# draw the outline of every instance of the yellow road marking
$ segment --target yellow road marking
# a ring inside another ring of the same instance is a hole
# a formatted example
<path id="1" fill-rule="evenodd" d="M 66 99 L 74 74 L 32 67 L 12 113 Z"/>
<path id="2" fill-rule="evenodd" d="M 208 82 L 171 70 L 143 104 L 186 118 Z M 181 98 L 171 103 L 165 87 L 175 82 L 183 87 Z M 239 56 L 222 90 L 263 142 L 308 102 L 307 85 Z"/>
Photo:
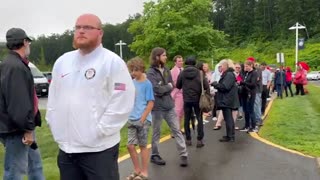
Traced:
<path id="1" fill-rule="evenodd" d="M 119 163 L 129 158 L 130 158 L 130 154 L 128 154 L 130 153 L 126 154 L 118 158 L 118 163 Z M 170 139 L 171 139 L 171 134 L 166 136 L 165 136 L 160 139 L 160 143 L 162 143 Z M 148 144 L 147 147 L 149 149 L 151 148 L 151 144 Z M 137 149 L 137 153 L 140 153 L 140 149 Z M 195 123 L 195 127 L 197 124 L 197 120 Z M 192 128 L 191 126 L 190 124 L 190 128 Z M 184 131 L 184 129 L 181 130 Z"/>
<path id="2" fill-rule="evenodd" d="M 306 155 L 300 152 L 286 148 L 284 147 L 271 142 L 261 137 L 256 133 L 249 133 L 251 137 L 255 138 L 255 139 L 260 141 L 264 143 L 279 149 L 281 149 L 288 152 L 299 155 L 310 158 L 315 158 L 312 156 Z M 262 120 L 266 120 L 265 119 L 269 113 L 270 110 L 273 102 L 273 98 L 268 104 L 267 108 L 266 109 L 263 118 L 262 116 Z M 319 164 L 320 166 L 320 163 Z"/>

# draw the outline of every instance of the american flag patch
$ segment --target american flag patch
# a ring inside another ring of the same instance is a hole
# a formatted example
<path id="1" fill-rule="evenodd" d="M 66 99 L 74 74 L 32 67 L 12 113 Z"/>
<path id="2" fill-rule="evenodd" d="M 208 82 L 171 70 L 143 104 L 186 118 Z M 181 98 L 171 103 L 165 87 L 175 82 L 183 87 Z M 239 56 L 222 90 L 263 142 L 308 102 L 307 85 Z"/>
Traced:
<path id="1" fill-rule="evenodd" d="M 114 90 L 118 90 L 125 91 L 126 89 L 126 84 L 122 83 L 115 83 L 114 86 Z"/>

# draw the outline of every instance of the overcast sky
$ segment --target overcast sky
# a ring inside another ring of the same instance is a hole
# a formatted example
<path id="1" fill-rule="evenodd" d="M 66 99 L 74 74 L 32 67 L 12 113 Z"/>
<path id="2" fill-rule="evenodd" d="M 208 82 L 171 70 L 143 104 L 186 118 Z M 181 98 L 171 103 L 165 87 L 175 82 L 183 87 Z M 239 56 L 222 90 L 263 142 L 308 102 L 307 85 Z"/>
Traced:
<path id="1" fill-rule="evenodd" d="M 113 24 L 120 23 L 126 20 L 129 16 L 139 12 L 140 14 L 143 9 L 143 3 L 150 0 L 1 0 L 0 11 L 0 40 L 5 40 L 5 35 L 7 30 L 13 27 L 19 27 L 25 30 L 29 36 L 36 37 L 43 34 L 48 35 L 55 33 L 62 33 L 68 29 L 72 29 L 78 16 L 84 13 L 92 13 L 97 15 L 101 19 L 102 23 L 109 23 Z"/>

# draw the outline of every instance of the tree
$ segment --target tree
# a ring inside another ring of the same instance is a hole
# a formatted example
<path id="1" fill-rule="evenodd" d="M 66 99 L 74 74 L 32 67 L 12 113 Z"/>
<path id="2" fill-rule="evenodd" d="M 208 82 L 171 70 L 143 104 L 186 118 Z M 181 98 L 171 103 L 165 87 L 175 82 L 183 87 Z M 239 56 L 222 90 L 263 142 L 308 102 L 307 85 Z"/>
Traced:
<path id="1" fill-rule="evenodd" d="M 223 32 L 213 29 L 212 24 L 209 20 L 213 5 L 211 0 L 163 0 L 156 3 L 152 1 L 147 3 L 145 2 L 143 15 L 138 19 L 132 22 L 128 31 L 134 35 L 134 40 L 130 47 L 135 53 L 142 57 L 148 57 L 151 51 L 155 47 L 162 47 L 166 49 L 170 57 L 172 57 L 177 54 L 188 55 L 192 54 L 204 57 L 211 57 L 214 48 L 219 46 L 225 43 L 225 36 Z"/>

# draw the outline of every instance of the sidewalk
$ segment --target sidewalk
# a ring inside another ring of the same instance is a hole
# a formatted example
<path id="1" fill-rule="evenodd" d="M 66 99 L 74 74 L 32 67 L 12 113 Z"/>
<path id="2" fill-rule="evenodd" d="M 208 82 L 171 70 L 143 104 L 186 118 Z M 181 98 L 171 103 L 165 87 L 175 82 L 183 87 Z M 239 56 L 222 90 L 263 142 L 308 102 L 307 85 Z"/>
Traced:
<path id="1" fill-rule="evenodd" d="M 149 169 L 151 180 L 319 180 L 320 178 L 315 159 L 301 156 L 287 152 L 265 144 L 251 137 L 245 132 L 236 131 L 236 142 L 232 143 L 221 143 L 217 140 L 223 136 L 225 131 L 224 127 L 218 131 L 212 131 L 213 123 L 211 120 L 210 123 L 205 124 L 205 146 L 200 149 L 195 148 L 196 138 L 193 139 L 193 146 L 188 148 L 189 154 L 189 166 L 185 168 L 179 167 L 179 159 L 174 140 L 171 139 L 159 145 L 161 155 L 167 163 L 165 166 L 158 166 L 151 163 Z M 125 180 L 127 176 L 132 172 L 132 164 L 130 159 L 122 161 L 119 165 L 120 180 Z"/>

